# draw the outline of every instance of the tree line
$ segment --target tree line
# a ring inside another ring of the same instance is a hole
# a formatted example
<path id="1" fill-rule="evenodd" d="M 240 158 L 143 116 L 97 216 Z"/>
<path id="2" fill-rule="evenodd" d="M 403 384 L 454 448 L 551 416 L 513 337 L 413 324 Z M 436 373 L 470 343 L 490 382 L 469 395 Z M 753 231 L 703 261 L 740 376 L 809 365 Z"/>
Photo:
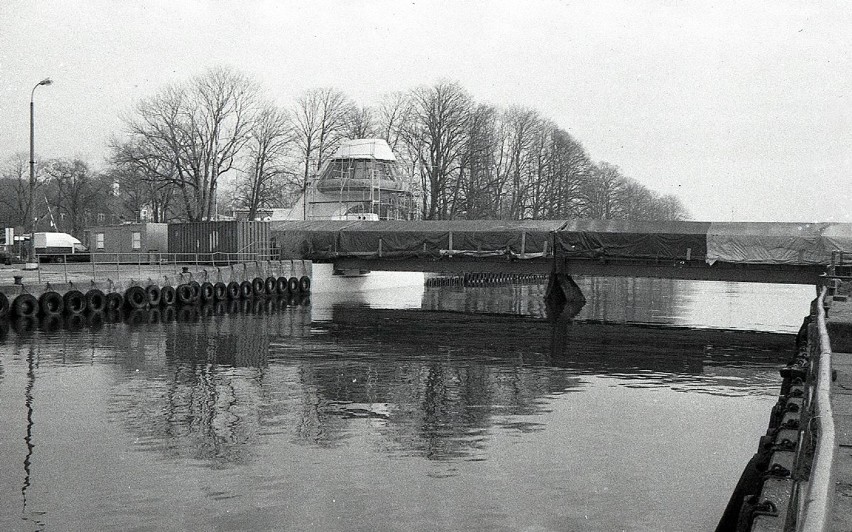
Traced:
<path id="1" fill-rule="evenodd" d="M 611 163 L 593 161 L 578 140 L 534 109 L 518 106 L 504 108 L 476 101 L 459 83 L 446 81 L 386 95 L 374 106 L 361 106 L 335 88 L 308 89 L 286 108 L 276 105 L 254 80 L 233 69 L 220 67 L 164 88 L 139 102 L 122 118 L 123 129 L 110 139 L 106 170 L 95 173 L 85 161 L 73 158 L 39 161 L 35 206 L 29 204 L 26 156 L 18 155 L 8 160 L 0 173 L 0 216 L 10 225 L 25 227 L 30 215 L 40 219 L 40 224 L 79 235 L 89 225 L 138 219 L 141 212 L 149 222 L 208 220 L 220 213 L 242 208 L 253 219 L 261 209 L 290 205 L 305 191 L 344 138 L 381 138 L 387 140 L 398 159 L 422 219 L 553 219 L 577 217 L 638 220 L 680 220 L 689 215 L 678 197 L 658 194 L 623 173 Z"/>

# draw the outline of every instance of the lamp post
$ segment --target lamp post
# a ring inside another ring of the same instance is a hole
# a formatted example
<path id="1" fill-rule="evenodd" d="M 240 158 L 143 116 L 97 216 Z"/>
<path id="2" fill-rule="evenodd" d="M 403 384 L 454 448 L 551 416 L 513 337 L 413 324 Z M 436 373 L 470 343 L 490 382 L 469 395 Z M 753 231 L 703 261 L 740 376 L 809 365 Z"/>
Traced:
<path id="1" fill-rule="evenodd" d="M 31 91 L 30 110 L 30 141 L 29 178 L 29 227 L 30 239 L 27 260 L 25 267 L 27 269 L 35 269 L 39 266 L 35 261 L 34 236 L 36 225 L 34 196 L 35 180 L 34 141 L 34 92 L 39 86 L 52 84 L 51 78 L 45 78 L 36 84 Z"/>

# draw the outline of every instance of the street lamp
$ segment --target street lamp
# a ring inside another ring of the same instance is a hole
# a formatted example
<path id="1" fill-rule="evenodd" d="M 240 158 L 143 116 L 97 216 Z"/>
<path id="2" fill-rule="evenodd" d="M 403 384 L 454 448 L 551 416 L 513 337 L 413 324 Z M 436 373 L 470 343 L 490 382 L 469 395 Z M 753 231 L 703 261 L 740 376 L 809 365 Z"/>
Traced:
<path id="1" fill-rule="evenodd" d="M 34 92 L 39 86 L 52 84 L 51 78 L 45 78 L 36 84 L 31 91 L 30 112 L 30 151 L 29 170 L 30 174 L 29 179 L 29 211 L 30 240 L 26 268 L 31 269 L 37 268 L 37 263 L 34 262 L 35 257 L 34 240 L 35 227 L 36 223 L 35 215 L 34 192 L 35 185 L 34 140 Z"/>

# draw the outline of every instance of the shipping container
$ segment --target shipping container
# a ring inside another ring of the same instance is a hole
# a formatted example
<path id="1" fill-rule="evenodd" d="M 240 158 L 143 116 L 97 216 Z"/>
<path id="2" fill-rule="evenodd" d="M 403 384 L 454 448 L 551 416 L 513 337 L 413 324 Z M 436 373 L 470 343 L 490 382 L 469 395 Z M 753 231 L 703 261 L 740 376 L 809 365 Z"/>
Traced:
<path id="1" fill-rule="evenodd" d="M 164 256 L 168 251 L 168 225 L 164 223 L 130 223 L 118 225 L 94 227 L 87 230 L 88 247 L 94 262 L 149 263 L 169 260 Z"/>
<path id="2" fill-rule="evenodd" d="M 178 262 L 224 263 L 274 259 L 271 255 L 271 248 L 269 222 L 255 221 L 211 221 L 209 222 L 177 223 L 169 224 L 168 229 L 169 250 Z"/>

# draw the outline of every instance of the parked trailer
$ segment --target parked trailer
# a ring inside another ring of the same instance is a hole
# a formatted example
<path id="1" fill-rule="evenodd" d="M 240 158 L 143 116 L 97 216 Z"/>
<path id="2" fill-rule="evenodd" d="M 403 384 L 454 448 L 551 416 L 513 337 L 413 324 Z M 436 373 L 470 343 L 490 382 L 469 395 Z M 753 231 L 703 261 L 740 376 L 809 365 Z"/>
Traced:
<path id="1" fill-rule="evenodd" d="M 75 261 L 88 262 L 90 257 L 86 247 L 78 239 L 67 233 L 53 232 L 36 232 L 33 236 L 33 245 L 35 253 L 38 257 L 40 262 L 54 262 Z"/>

